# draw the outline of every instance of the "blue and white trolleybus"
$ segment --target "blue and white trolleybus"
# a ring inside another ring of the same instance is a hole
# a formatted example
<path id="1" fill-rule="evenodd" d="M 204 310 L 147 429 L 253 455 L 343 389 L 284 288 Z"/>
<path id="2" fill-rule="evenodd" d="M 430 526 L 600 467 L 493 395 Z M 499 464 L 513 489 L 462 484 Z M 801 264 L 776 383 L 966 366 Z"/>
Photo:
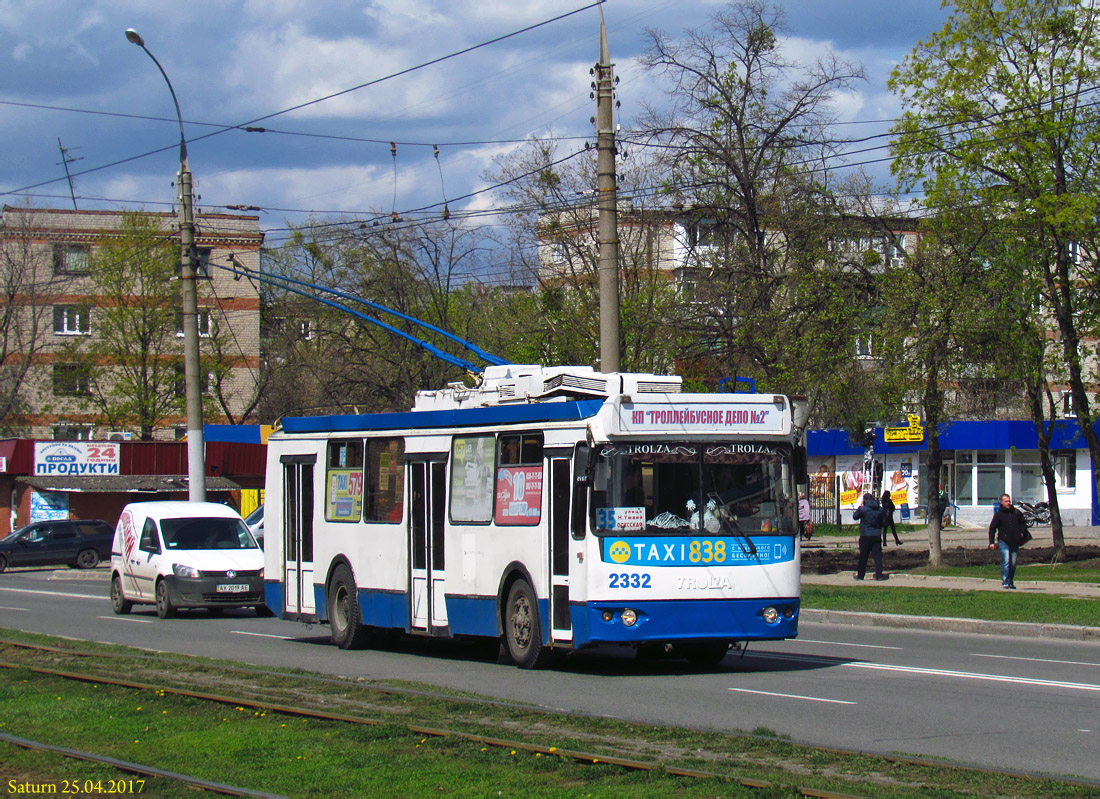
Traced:
<path id="1" fill-rule="evenodd" d="M 702 664 L 720 661 L 732 645 L 795 637 L 800 607 L 800 555 L 795 494 L 805 468 L 790 401 L 783 395 L 681 393 L 679 377 L 597 372 L 588 367 L 487 366 L 481 384 L 421 392 L 409 412 L 286 418 L 269 439 L 266 485 L 266 602 L 281 618 L 329 624 L 333 642 L 344 648 L 361 647 L 395 631 L 412 635 L 500 638 L 513 662 L 526 669 L 544 666 L 552 652 L 611 645 L 658 651 Z"/>

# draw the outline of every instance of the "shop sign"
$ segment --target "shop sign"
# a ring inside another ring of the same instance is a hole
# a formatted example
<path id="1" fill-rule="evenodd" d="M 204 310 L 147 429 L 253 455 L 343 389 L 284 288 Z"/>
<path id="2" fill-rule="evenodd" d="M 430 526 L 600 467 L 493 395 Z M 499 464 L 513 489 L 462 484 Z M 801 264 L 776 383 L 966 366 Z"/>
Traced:
<path id="1" fill-rule="evenodd" d="M 907 414 L 908 426 L 888 427 L 884 428 L 884 439 L 886 443 L 919 443 L 924 441 L 924 430 L 920 423 L 920 419 L 919 415 L 913 414 Z"/>
<path id="2" fill-rule="evenodd" d="M 52 442 L 34 442 L 34 474 L 40 476 L 94 476 L 119 474 L 119 445 L 113 442 L 50 441 Z"/>

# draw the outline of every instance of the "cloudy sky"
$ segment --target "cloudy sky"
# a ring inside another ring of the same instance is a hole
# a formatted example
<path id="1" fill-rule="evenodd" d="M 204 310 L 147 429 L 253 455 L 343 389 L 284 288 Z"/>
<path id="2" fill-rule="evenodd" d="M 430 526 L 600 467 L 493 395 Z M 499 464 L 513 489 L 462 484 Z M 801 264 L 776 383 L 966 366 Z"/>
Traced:
<path id="1" fill-rule="evenodd" d="M 270 244 L 276 244 L 288 225 L 313 215 L 364 215 L 420 208 L 449 198 L 456 208 L 493 203 L 491 193 L 455 201 L 490 185 L 483 176 L 493 160 L 529 136 L 593 137 L 589 69 L 597 58 L 599 12 L 595 7 L 422 69 L 410 69 L 582 8 L 591 0 L 196 0 L 184 3 L 134 0 L 0 0 L 0 203 L 73 207 L 58 140 L 67 149 L 78 207 L 171 209 L 179 138 L 172 98 L 153 62 L 124 36 L 126 27 L 138 30 L 173 82 L 183 114 L 200 209 L 234 205 L 257 206 Z M 836 108 L 849 136 L 882 132 L 899 109 L 885 82 L 893 65 L 947 19 L 937 0 L 780 0 L 795 36 L 785 46 L 808 59 L 828 47 L 864 65 L 870 80 Z M 609 0 L 603 6 L 622 105 L 617 121 L 628 130 L 644 99 L 655 103 L 660 93 L 635 61 L 646 45 L 646 27 L 673 33 L 701 25 L 724 4 L 705 0 Z M 269 129 L 252 134 L 236 127 L 250 123 Z M 882 152 L 852 157 L 854 162 L 883 156 Z M 566 145 L 584 147 L 582 137 Z"/>

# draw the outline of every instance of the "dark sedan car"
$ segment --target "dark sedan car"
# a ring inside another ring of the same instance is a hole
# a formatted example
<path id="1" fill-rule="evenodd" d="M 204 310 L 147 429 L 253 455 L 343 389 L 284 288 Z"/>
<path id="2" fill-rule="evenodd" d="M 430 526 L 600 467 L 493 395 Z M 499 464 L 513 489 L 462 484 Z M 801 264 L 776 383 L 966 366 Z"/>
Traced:
<path id="1" fill-rule="evenodd" d="M 17 530 L 0 541 L 0 573 L 10 566 L 29 566 L 63 564 L 85 569 L 93 568 L 102 560 L 109 560 L 114 529 L 110 524 L 101 520 L 56 520 L 33 523 Z"/>

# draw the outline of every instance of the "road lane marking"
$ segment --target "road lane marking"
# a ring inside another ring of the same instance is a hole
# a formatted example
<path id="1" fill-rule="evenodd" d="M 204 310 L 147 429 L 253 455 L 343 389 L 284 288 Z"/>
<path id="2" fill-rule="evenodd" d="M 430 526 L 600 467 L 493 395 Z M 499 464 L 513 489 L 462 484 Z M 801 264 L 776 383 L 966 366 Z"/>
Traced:
<path id="1" fill-rule="evenodd" d="M 144 623 L 153 623 L 153 621 L 148 619 L 144 619 L 121 616 L 115 615 L 110 616 L 97 616 L 98 619 Z"/>
<path id="2" fill-rule="evenodd" d="M 797 699 L 809 701 L 850 705 L 859 704 L 854 701 L 829 699 L 825 698 L 800 695 L 787 694 L 769 691 L 760 691 L 742 688 L 734 688 L 732 687 L 727 690 L 738 692 L 762 695 L 771 697 Z"/>
<path id="3" fill-rule="evenodd" d="M 1067 665 L 1076 665 L 1094 667 L 1100 667 L 1100 663 L 1040 658 L 1017 656 L 1009 656 L 988 654 L 972 653 L 972 657 L 981 657 L 997 659 L 1017 660 Z"/>
<path id="4" fill-rule="evenodd" d="M 860 663 L 849 663 L 839 664 L 848 667 L 885 671 L 890 671 L 932 676 L 940 676 L 1042 687 L 1065 688 L 1086 691 L 1100 692 L 1100 685 L 1084 683 L 1073 683 L 1069 682 L 1030 678 L 926 668 L 898 666 L 886 664 Z"/>
<path id="5" fill-rule="evenodd" d="M 17 611 L 25 611 L 29 612 L 29 608 L 16 607 L 4 606 L 0 606 L 0 610 Z"/>
<path id="6" fill-rule="evenodd" d="M 109 601 L 109 597 L 105 595 L 73 593 L 56 591 L 47 591 L 31 589 L 8 587 L 0 587 L 0 591 L 4 591 L 18 593 L 24 593 L 38 595 L 79 598 L 86 599 L 100 599 Z"/>
<path id="7" fill-rule="evenodd" d="M 801 643 L 822 644 L 836 646 L 842 646 L 892 650 L 902 650 L 902 647 L 882 645 L 875 645 L 841 642 L 816 640 L 810 639 L 798 638 L 793 640 Z"/>
<path id="8" fill-rule="evenodd" d="M 231 631 L 232 633 L 237 634 L 261 637 L 275 638 L 282 640 L 293 640 L 293 637 L 287 636 L 244 631 Z"/>

